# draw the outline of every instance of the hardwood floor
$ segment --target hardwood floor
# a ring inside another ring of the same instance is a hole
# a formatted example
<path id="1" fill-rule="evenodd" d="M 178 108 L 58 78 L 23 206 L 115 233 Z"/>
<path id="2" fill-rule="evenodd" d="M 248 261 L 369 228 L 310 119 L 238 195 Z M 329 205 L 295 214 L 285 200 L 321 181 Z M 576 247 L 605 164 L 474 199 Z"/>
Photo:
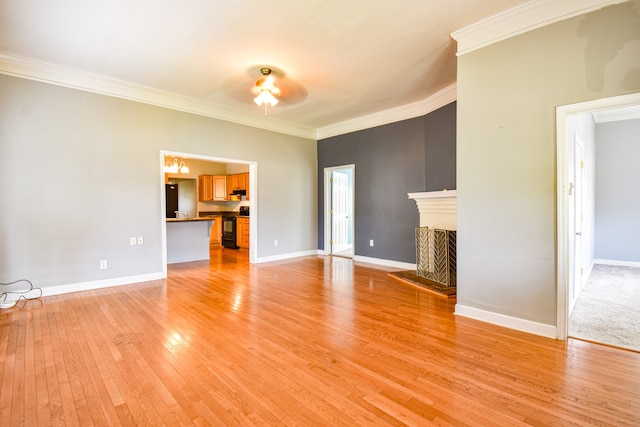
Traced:
<path id="1" fill-rule="evenodd" d="M 307 257 L 249 266 L 246 251 L 214 250 L 210 261 L 170 265 L 167 280 L 45 298 L 0 311 L 0 425 L 287 425 L 503 425 L 637 425 L 640 420 L 640 354 L 573 340 L 563 342 L 534 336 L 452 315 L 454 303 L 403 284 L 387 276 L 388 270 L 373 268 L 342 258 Z"/>

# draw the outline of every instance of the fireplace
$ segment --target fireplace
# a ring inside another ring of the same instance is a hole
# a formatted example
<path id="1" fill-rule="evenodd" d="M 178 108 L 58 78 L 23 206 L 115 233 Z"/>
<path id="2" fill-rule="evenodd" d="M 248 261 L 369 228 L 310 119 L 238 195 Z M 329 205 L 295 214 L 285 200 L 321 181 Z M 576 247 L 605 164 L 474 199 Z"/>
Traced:
<path id="1" fill-rule="evenodd" d="M 456 288 L 456 231 L 450 230 L 444 230 L 426 227 L 418 227 L 416 230 L 416 273 L 417 275 L 438 283 L 445 287 Z"/>
<path id="2" fill-rule="evenodd" d="M 416 229 L 416 275 L 437 283 L 441 287 L 451 289 L 456 287 L 456 229 L 457 195 L 456 190 L 444 190 L 432 192 L 409 193 L 409 198 L 415 200 L 420 214 L 420 227 Z"/>

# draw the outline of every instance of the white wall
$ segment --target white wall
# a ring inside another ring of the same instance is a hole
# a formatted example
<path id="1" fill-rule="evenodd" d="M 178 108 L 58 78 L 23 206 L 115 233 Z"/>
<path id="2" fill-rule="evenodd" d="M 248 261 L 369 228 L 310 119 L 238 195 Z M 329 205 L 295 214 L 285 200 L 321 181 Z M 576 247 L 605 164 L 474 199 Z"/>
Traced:
<path id="1" fill-rule="evenodd" d="M 533 330 L 538 324 L 553 337 L 557 317 L 556 294 L 557 249 L 556 244 L 556 171 L 555 110 L 558 106 L 635 92 L 640 88 L 640 33 L 635 31 L 640 13 L 640 1 L 635 0 L 550 25 L 460 56 L 458 64 L 457 177 L 458 205 L 457 259 L 458 263 L 458 283 L 457 314 L 472 313 L 483 319 L 497 319 L 497 323 Z"/>
<path id="2" fill-rule="evenodd" d="M 37 287 L 47 287 L 153 274 L 163 271 L 161 231 L 165 225 L 162 219 L 161 201 L 162 177 L 160 151 L 184 152 L 206 156 L 257 162 L 258 195 L 254 199 L 258 224 L 258 258 L 317 250 L 316 142 L 190 114 L 18 78 L 0 75 L 0 156 L 3 166 L 0 170 L 2 219 L 0 223 L 0 283 L 23 278 L 32 280 Z M 129 246 L 130 236 L 144 236 L 144 246 Z M 107 259 L 110 267 L 103 271 L 98 268 L 101 259 Z M 279 239 L 278 248 L 268 243 Z"/>
<path id="3" fill-rule="evenodd" d="M 640 262 L 640 169 L 637 164 L 640 157 L 640 120 L 631 120 L 596 124 L 597 175 L 596 194 L 596 259 L 617 261 Z"/>

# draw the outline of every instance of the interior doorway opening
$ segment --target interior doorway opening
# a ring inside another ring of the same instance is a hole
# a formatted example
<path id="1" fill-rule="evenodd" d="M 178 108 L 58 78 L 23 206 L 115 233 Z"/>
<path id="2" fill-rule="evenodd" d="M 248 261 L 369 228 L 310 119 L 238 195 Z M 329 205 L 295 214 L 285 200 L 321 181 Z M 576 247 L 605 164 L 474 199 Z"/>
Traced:
<path id="1" fill-rule="evenodd" d="M 325 179 L 325 252 L 330 255 L 353 258 L 355 252 L 354 243 L 354 231 L 355 227 L 354 204 L 355 172 L 355 165 L 345 165 L 325 169 L 324 173 Z"/>
<path id="2" fill-rule="evenodd" d="M 587 213 L 583 209 L 584 197 L 593 197 L 584 193 L 585 176 L 579 159 L 583 145 L 579 137 L 570 132 L 570 118 L 578 114 L 593 113 L 622 108 L 634 107 L 640 105 L 640 93 L 601 99 L 558 107 L 556 111 L 556 144 L 557 210 L 556 214 L 557 222 L 557 309 L 556 338 L 565 340 L 568 336 L 569 317 L 579 295 L 589 270 L 584 271 L 585 261 L 585 245 L 594 246 L 594 232 L 587 236 L 583 227 L 582 218 Z M 592 265 L 594 260 L 586 260 L 588 265 Z"/>
<path id="3" fill-rule="evenodd" d="M 189 153 L 160 150 L 159 156 L 160 164 L 159 170 L 161 175 L 159 181 L 161 188 L 161 203 L 160 205 L 161 213 L 160 217 L 162 221 L 161 228 L 162 261 L 163 277 L 167 277 L 167 235 L 165 219 L 167 203 L 165 191 L 165 176 L 164 169 L 166 156 L 188 159 L 200 160 L 206 162 L 230 165 L 247 165 L 249 170 L 249 181 L 248 185 L 251 190 L 251 198 L 248 202 L 250 208 L 249 239 L 248 261 L 253 264 L 257 262 L 258 228 L 258 210 L 257 203 L 259 191 L 257 184 L 257 162 L 244 160 L 215 157 Z M 195 215 L 197 215 L 197 209 Z"/>

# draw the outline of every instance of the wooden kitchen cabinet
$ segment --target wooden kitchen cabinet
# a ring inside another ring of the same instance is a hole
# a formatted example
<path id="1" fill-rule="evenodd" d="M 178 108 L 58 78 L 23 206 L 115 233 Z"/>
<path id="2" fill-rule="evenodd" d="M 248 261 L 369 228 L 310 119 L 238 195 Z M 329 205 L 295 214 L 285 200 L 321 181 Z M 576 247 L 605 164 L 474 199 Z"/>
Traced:
<path id="1" fill-rule="evenodd" d="M 198 175 L 198 201 L 213 201 L 213 176 L 209 175 Z"/>
<path id="2" fill-rule="evenodd" d="M 234 174 L 230 175 L 227 175 L 227 185 L 229 192 L 230 192 L 241 189 L 239 183 L 239 174 Z"/>
<path id="3" fill-rule="evenodd" d="M 247 194 L 246 200 L 249 200 L 249 173 L 248 172 L 244 173 L 227 175 L 227 189 L 229 193 L 238 190 L 246 190 Z"/>
<path id="4" fill-rule="evenodd" d="M 248 249 L 250 241 L 250 232 L 249 234 L 250 226 L 250 221 L 249 217 L 242 217 L 238 216 L 236 219 L 236 242 L 237 246 L 243 249 Z"/>
<path id="5" fill-rule="evenodd" d="M 245 190 L 246 190 L 246 200 L 250 200 L 250 195 L 249 186 L 250 188 L 249 181 L 249 173 L 247 172 L 239 175 L 242 175 L 242 178 L 239 179 L 239 182 L 243 185 Z"/>
<path id="6" fill-rule="evenodd" d="M 240 173 L 242 174 L 237 174 L 238 184 L 238 189 L 241 190 L 246 190 L 248 185 L 248 173 Z"/>
<path id="7" fill-rule="evenodd" d="M 222 216 L 214 216 L 212 225 L 210 231 L 210 245 L 222 245 Z"/>
<path id="8" fill-rule="evenodd" d="M 223 201 L 228 200 L 227 184 L 227 180 L 226 176 L 213 176 L 213 201 Z"/>
<path id="9" fill-rule="evenodd" d="M 223 201 L 228 200 L 227 195 L 227 180 L 225 176 L 200 175 L 198 178 L 198 201 Z"/>

